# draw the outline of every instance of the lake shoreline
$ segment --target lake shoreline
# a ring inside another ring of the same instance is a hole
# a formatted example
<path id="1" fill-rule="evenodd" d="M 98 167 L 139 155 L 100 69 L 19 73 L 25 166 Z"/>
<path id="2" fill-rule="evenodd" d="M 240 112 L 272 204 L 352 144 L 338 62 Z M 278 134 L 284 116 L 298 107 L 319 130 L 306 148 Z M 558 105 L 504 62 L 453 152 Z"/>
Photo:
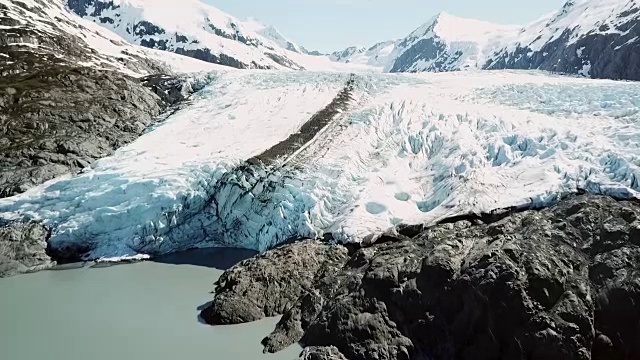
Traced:
<path id="1" fill-rule="evenodd" d="M 127 353 L 127 358 L 148 359 L 174 359 L 188 354 L 189 359 L 209 359 L 213 353 L 223 358 L 249 360 L 259 359 L 294 360 L 302 350 L 298 345 L 274 355 L 263 355 L 261 340 L 273 330 L 279 318 L 271 318 L 245 325 L 212 327 L 203 323 L 199 317 L 200 310 L 211 302 L 214 283 L 224 270 L 251 253 L 244 250 L 216 248 L 191 251 L 134 263 L 116 263 L 111 266 L 95 266 L 39 272 L 1 279 L 0 286 L 3 296 L 0 300 L 0 318 L 5 319 L 0 326 L 0 346 L 10 359 L 28 359 L 43 358 L 73 360 L 84 360 L 89 353 L 96 360 L 109 360 Z"/>

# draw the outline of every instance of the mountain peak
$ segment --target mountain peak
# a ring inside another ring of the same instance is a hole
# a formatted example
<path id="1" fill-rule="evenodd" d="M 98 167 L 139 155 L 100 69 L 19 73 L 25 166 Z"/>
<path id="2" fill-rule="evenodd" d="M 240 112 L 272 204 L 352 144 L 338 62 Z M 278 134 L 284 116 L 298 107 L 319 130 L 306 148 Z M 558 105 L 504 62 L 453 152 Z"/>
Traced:
<path id="1" fill-rule="evenodd" d="M 247 17 L 246 20 L 242 21 L 242 24 L 245 29 L 258 33 L 261 31 L 268 29 L 268 30 L 278 32 L 278 30 L 273 26 L 268 24 L 257 18 L 253 17 Z"/>
<path id="2" fill-rule="evenodd" d="M 435 15 L 431 20 L 432 23 L 441 22 L 453 21 L 462 20 L 467 20 L 465 19 L 449 13 L 445 11 L 441 11 Z"/>
<path id="3" fill-rule="evenodd" d="M 464 18 L 442 11 L 432 18 L 427 22 L 413 32 L 409 37 L 420 38 L 435 36 L 450 41 L 477 41 L 480 39 L 486 38 L 487 34 L 505 30 L 507 29 L 511 30 L 515 27 L 511 25 L 502 25 L 496 24 L 486 21 Z"/>

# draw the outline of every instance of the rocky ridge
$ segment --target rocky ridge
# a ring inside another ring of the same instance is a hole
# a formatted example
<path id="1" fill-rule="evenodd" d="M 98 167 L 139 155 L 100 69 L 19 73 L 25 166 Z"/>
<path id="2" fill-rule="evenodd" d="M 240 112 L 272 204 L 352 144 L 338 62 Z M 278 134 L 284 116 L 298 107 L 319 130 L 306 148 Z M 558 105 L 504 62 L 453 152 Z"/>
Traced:
<path id="1" fill-rule="evenodd" d="M 0 85 L 0 180 L 0 197 L 12 196 L 60 175 L 76 172 L 87 167 L 95 160 L 109 155 L 117 148 L 136 139 L 167 105 L 157 94 L 144 86 L 145 82 L 114 72 L 102 71 L 89 68 L 60 65 L 46 69 L 5 77 L 6 81 Z"/>
<path id="2" fill-rule="evenodd" d="M 204 319 L 211 324 L 246 322 L 280 313 L 284 314 L 273 333 L 264 339 L 265 351 L 278 351 L 297 341 L 308 347 L 302 358 L 390 359 L 608 359 L 632 359 L 640 356 L 640 311 L 635 305 L 640 299 L 640 203 L 590 195 L 568 197 L 552 208 L 504 214 L 495 218 L 473 216 L 455 219 L 425 230 L 406 228 L 385 236 L 377 243 L 360 249 L 307 241 L 289 244 L 238 264 L 224 274 L 217 286 L 213 305 L 203 312 Z"/>

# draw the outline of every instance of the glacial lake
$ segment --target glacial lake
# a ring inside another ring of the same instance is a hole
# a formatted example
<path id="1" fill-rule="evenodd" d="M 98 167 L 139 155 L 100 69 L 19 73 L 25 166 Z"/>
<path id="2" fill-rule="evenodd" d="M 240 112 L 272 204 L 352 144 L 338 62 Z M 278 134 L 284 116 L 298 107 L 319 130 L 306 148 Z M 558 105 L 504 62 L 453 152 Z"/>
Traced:
<path id="1" fill-rule="evenodd" d="M 178 255 L 168 258 L 166 262 L 146 262 L 100 268 L 85 268 L 69 270 L 47 271 L 13 277 L 0 280 L 0 358 L 8 360 L 34 360 L 38 359 L 61 360 L 105 360 L 122 359 L 151 360 L 199 359 L 216 360 L 293 360 L 302 350 L 297 344 L 277 354 L 263 354 L 260 341 L 274 329 L 277 319 L 269 319 L 249 324 L 215 327 L 204 324 L 199 320 L 199 309 L 213 299 L 213 284 L 226 268 L 247 252 L 242 250 L 224 249 L 195 254 Z"/>

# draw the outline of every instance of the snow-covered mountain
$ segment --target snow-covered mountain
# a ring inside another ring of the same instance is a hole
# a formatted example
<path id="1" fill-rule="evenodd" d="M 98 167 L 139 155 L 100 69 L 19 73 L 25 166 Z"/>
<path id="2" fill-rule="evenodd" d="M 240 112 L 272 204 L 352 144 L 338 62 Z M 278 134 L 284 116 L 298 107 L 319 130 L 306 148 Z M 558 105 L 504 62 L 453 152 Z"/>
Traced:
<path id="1" fill-rule="evenodd" d="M 518 28 L 514 26 L 504 26 L 482 21 L 461 18 L 442 12 L 399 42 L 394 51 L 391 62 L 386 65 L 385 70 L 391 72 L 411 72 L 424 71 L 435 72 L 470 69 L 482 67 L 491 51 L 496 45 L 504 42 Z"/>
<path id="2" fill-rule="evenodd" d="M 12 68 L 32 66 L 34 58 L 42 58 L 41 64 L 63 62 L 76 65 L 115 70 L 137 76 L 154 73 L 189 72 L 213 69 L 218 64 L 242 68 L 350 71 L 367 68 L 351 66 L 334 62 L 316 52 L 310 52 L 286 38 L 274 28 L 254 20 L 242 22 L 212 7 L 195 0 L 179 2 L 166 0 L 2 0 L 0 10 L 0 50 L 9 58 Z"/>
<path id="3" fill-rule="evenodd" d="M 155 73 L 200 71 L 214 69 L 215 65 L 190 58 L 143 47 L 129 43 L 118 35 L 90 21 L 83 19 L 69 11 L 65 6 L 64 0 L 3 0 L 0 4 L 0 57 L 4 57 L 8 61 L 0 63 L 0 70 L 3 74 L 30 71 L 39 68 L 52 68 L 58 64 L 90 67 L 100 69 L 114 70 L 131 75 L 138 76 Z"/>
<path id="4" fill-rule="evenodd" d="M 522 29 L 513 40 L 504 45 L 490 58 L 483 68 L 492 69 L 512 68 L 517 69 L 540 69 L 565 73 L 578 74 L 595 78 L 606 78 L 640 80 L 640 0 L 569 0 L 562 9 L 539 20 Z"/>
<path id="5" fill-rule="evenodd" d="M 351 58 L 360 54 L 364 53 L 367 49 L 363 47 L 352 46 L 340 51 L 336 51 L 330 54 L 330 60 L 338 62 L 344 62 L 346 63 L 351 62 Z"/>
<path id="6" fill-rule="evenodd" d="M 374 47 L 370 49 L 353 47 L 331 55 L 333 61 L 363 63 L 380 67 L 389 72 L 436 72 L 475 69 L 538 69 L 601 78 L 640 80 L 640 0 L 569 0 L 561 9 L 525 26 L 508 26 L 457 17 L 446 13 L 439 14 L 406 37 L 395 42 L 388 42 L 381 55 L 376 52 Z"/>
<path id="7" fill-rule="evenodd" d="M 337 51 L 331 54 L 330 55 L 330 59 L 337 62 L 357 64 L 374 66 L 375 67 L 384 67 L 390 60 L 390 58 L 396 45 L 396 41 L 390 40 L 392 41 L 387 41 L 376 44 L 369 48 L 361 47 L 350 47 L 341 51 Z"/>
<path id="8" fill-rule="evenodd" d="M 287 38 L 274 27 L 266 24 L 254 18 L 250 18 L 245 21 L 241 23 L 244 28 L 257 34 L 273 42 L 282 48 L 291 51 L 304 54 L 306 51 L 305 49 Z"/>
<path id="9" fill-rule="evenodd" d="M 288 56 L 289 51 L 300 52 L 299 47 L 286 39 L 275 28 L 253 21 L 244 23 L 214 7 L 195 0 L 67 0 L 68 7 L 82 18 L 89 19 L 114 32 L 131 43 L 188 56 L 208 62 L 242 68 L 276 69 L 281 68 L 300 69 L 304 68 Z"/>
<path id="10" fill-rule="evenodd" d="M 407 36 L 399 40 L 382 42 L 368 49 L 355 47 L 350 47 L 343 51 L 336 52 L 331 55 L 331 60 L 347 63 L 362 63 L 382 68 L 385 72 L 439 72 L 481 68 L 491 53 L 508 39 L 514 36 L 520 27 L 493 24 L 488 22 L 461 18 L 445 12 L 441 12 Z"/>
<path id="11" fill-rule="evenodd" d="M 283 35 L 280 31 L 273 26 L 264 23 L 259 20 L 251 17 L 241 23 L 245 29 L 252 31 L 273 42 L 283 49 L 301 54 L 316 56 L 322 56 L 325 55 L 317 51 L 309 51 L 304 47 L 297 44 Z"/>

